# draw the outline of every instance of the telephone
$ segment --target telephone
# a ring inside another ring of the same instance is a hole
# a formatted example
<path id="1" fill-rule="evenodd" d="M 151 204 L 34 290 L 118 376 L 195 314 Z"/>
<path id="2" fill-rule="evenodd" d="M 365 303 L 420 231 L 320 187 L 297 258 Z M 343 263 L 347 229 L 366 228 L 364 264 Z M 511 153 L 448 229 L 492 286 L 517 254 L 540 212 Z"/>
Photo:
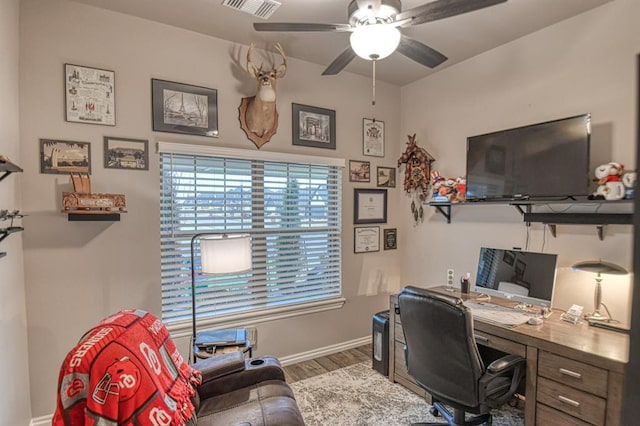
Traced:
<path id="1" fill-rule="evenodd" d="M 573 323 L 577 323 L 581 320 L 584 307 L 576 304 L 573 304 L 569 309 L 569 310 L 561 315 L 561 319 L 565 321 Z"/>

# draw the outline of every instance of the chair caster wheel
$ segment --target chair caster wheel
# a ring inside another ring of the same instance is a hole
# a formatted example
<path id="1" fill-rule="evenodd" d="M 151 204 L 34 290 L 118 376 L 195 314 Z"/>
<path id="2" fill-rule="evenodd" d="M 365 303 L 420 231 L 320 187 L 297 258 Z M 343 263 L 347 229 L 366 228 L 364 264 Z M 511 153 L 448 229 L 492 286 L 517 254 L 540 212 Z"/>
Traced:
<path id="1" fill-rule="evenodd" d="M 429 411 L 429 413 L 435 417 L 439 417 L 440 414 L 438 410 L 435 406 L 431 406 L 428 411 Z"/>

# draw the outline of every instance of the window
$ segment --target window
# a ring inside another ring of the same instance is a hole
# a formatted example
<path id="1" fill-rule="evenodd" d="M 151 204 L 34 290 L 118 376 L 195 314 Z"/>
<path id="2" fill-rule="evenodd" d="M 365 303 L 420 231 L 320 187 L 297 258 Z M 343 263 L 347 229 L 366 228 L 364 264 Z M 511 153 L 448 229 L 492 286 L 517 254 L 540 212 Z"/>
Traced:
<path id="1" fill-rule="evenodd" d="M 343 160 L 309 157 L 164 143 L 160 143 L 160 209 L 162 300 L 162 319 L 169 324 L 191 318 L 191 277 L 190 240 L 195 233 L 210 232 L 249 233 L 252 239 L 253 268 L 249 273 L 227 276 L 212 276 L 196 274 L 196 310 L 199 321 L 223 317 L 228 314 L 253 313 L 259 314 L 325 300 L 330 301 L 341 297 L 341 189 Z M 195 252 L 195 269 L 199 271 L 199 252 Z"/>

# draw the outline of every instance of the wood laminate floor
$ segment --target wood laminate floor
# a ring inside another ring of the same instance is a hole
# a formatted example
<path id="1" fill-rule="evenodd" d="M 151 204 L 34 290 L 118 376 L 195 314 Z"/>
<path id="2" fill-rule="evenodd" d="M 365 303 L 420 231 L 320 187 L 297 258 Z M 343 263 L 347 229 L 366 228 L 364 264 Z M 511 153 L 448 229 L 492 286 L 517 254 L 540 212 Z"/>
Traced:
<path id="1" fill-rule="evenodd" d="M 325 373 L 365 361 L 370 361 L 372 358 L 372 349 L 370 343 L 356 348 L 306 361 L 284 367 L 286 381 L 290 383 L 316 376 Z"/>

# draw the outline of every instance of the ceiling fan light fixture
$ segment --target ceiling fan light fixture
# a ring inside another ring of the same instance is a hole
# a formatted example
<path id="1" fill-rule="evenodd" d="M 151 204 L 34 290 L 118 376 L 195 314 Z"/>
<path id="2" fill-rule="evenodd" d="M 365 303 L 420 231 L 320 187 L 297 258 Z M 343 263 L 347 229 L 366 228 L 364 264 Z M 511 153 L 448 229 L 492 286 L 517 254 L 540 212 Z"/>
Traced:
<path id="1" fill-rule="evenodd" d="M 358 56 L 364 59 L 371 60 L 377 60 L 385 58 L 395 51 L 399 44 L 401 36 L 400 31 L 395 26 L 384 24 L 373 24 L 371 25 L 365 25 L 357 27 L 352 33 L 350 37 L 351 47 Z"/>

